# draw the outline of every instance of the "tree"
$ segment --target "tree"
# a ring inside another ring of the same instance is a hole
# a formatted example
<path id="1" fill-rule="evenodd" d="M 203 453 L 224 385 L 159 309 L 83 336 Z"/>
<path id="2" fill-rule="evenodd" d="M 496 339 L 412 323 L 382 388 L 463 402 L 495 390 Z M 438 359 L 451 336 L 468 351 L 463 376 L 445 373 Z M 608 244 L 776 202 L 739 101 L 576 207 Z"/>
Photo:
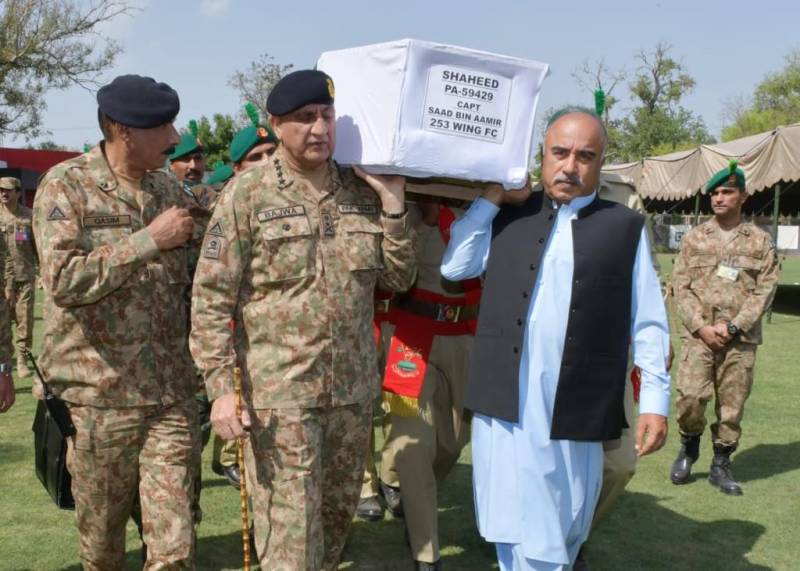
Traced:
<path id="1" fill-rule="evenodd" d="M 99 26 L 133 10 L 125 0 L 0 0 L 0 138 L 9 134 L 20 134 L 30 139 L 41 134 L 42 111 L 46 108 L 44 97 L 48 91 L 78 85 L 88 89 L 97 85 L 96 81 L 101 73 L 110 67 L 121 50 L 119 45 L 99 32 Z"/>
<path id="2" fill-rule="evenodd" d="M 768 74 L 756 88 L 751 101 L 740 97 L 730 99 L 726 102 L 724 116 L 729 123 L 722 130 L 722 140 L 726 141 L 770 130 L 780 125 L 786 125 L 800 121 L 800 50 L 794 50 L 785 57 L 785 64 L 782 70 Z"/>
<path id="3" fill-rule="evenodd" d="M 703 144 L 714 142 L 702 119 L 680 105 L 680 100 L 694 89 L 695 81 L 684 69 L 681 63 L 669 56 L 671 45 L 658 43 L 651 54 L 640 50 L 636 56 L 639 63 L 635 77 L 629 87 L 635 106 L 627 116 L 618 121 L 612 121 L 609 126 L 617 131 L 611 153 L 614 160 L 624 162 L 638 160 L 648 155 L 668 153 Z"/>
<path id="4" fill-rule="evenodd" d="M 232 116 L 225 114 L 214 114 L 211 122 L 207 117 L 203 116 L 197 121 L 198 127 L 198 137 L 203 145 L 206 159 L 206 169 L 211 170 L 217 162 L 229 162 L 228 151 L 229 144 L 238 128 Z M 188 132 L 188 128 L 183 128 L 182 133 Z"/>
<path id="5" fill-rule="evenodd" d="M 580 87 L 590 93 L 588 101 L 593 101 L 590 96 L 597 90 L 602 90 L 605 94 L 605 106 L 603 118 L 605 124 L 608 126 L 610 110 L 620 101 L 612 94 L 616 88 L 627 77 L 624 68 L 614 71 L 606 64 L 604 59 L 600 59 L 595 63 L 590 63 L 589 60 L 584 60 L 579 68 L 572 72 L 572 76 Z M 585 105 L 590 108 L 594 103 Z"/>
<path id="6" fill-rule="evenodd" d="M 236 71 L 229 80 L 229 85 L 238 91 L 243 106 L 246 102 L 252 102 L 258 109 L 264 121 L 267 116 L 267 98 L 275 84 L 285 75 L 293 69 L 293 64 L 281 65 L 273 63 L 274 57 L 264 53 L 251 63 L 245 71 Z M 243 110 L 242 117 L 246 119 Z"/>

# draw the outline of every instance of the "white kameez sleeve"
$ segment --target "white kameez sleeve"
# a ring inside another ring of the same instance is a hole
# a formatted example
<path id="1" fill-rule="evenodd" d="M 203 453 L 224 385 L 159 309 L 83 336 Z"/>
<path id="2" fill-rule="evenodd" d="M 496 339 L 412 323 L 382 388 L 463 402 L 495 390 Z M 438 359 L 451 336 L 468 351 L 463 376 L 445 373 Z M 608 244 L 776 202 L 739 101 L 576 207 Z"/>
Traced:
<path id="1" fill-rule="evenodd" d="M 654 268 L 646 230 L 642 229 L 634 266 L 632 300 L 632 323 L 631 332 L 634 362 L 641 370 L 640 413 L 652 413 L 668 417 L 670 394 L 670 376 L 666 369 L 666 362 L 669 350 L 669 328 L 659 280 Z"/>
<path id="2" fill-rule="evenodd" d="M 451 225 L 451 238 L 444 255 L 440 270 L 443 277 L 449 280 L 456 281 L 478 277 L 485 271 L 490 250 L 492 229 L 492 222 L 499 211 L 498 207 L 486 199 L 477 198 L 463 216 Z"/>

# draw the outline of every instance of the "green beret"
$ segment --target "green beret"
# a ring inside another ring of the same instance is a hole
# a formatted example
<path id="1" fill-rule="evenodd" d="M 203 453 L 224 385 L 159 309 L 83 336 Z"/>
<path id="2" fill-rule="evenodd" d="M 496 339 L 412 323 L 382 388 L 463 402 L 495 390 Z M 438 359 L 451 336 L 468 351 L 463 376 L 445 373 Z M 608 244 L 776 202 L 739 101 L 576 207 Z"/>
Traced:
<path id="1" fill-rule="evenodd" d="M 99 110 L 117 123 L 136 128 L 154 128 L 174 121 L 180 109 L 178 93 L 165 83 L 158 83 L 153 78 L 136 75 L 124 75 L 116 78 L 109 84 L 101 87 L 97 93 L 97 99 Z"/>
<path id="2" fill-rule="evenodd" d="M 189 132 L 185 133 L 181 136 L 179 144 L 175 148 L 174 152 L 169 157 L 170 161 L 173 161 L 182 157 L 193 153 L 199 149 L 202 153 L 203 148 L 198 136 L 199 130 L 195 120 L 191 120 L 189 123 Z"/>
<path id="3" fill-rule="evenodd" d="M 207 184 L 211 185 L 218 184 L 222 183 L 234 176 L 234 172 L 230 165 L 222 163 L 218 163 L 209 178 Z"/>
<path id="4" fill-rule="evenodd" d="M 255 145 L 260 143 L 271 142 L 278 144 L 278 139 L 268 126 L 260 124 L 260 120 L 257 108 L 251 103 L 246 103 L 245 110 L 252 124 L 237 132 L 233 138 L 229 146 L 229 156 L 232 162 L 237 163 L 242 160 Z"/>
<path id="5" fill-rule="evenodd" d="M 0 180 L 0 189 L 12 190 L 16 190 L 21 188 L 21 183 L 19 179 L 15 177 L 2 177 Z"/>
<path id="6" fill-rule="evenodd" d="M 267 99 L 267 110 L 271 115 L 278 116 L 285 115 L 308 104 L 315 103 L 329 105 L 334 103 L 335 92 L 333 80 L 321 70 L 298 70 L 285 76 L 274 86 Z"/>
<path id="7" fill-rule="evenodd" d="M 742 190 L 745 190 L 745 173 L 739 168 L 736 160 L 731 160 L 727 167 L 715 173 L 705 185 L 704 192 L 709 193 L 721 186 L 732 187 L 737 187 Z"/>

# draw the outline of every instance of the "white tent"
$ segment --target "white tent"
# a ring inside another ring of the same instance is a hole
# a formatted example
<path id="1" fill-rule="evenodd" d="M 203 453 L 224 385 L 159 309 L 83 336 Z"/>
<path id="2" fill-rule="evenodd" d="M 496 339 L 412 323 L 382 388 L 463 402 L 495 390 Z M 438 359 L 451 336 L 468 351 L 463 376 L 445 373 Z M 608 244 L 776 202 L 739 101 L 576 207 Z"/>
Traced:
<path id="1" fill-rule="evenodd" d="M 623 175 L 631 180 L 642 197 L 660 200 L 683 200 L 698 193 L 714 173 L 727 165 L 731 159 L 737 159 L 746 176 L 747 191 L 751 194 L 773 187 L 778 182 L 792 182 L 800 179 L 800 122 L 786 127 L 779 127 L 771 131 L 715 145 L 703 145 L 691 150 L 643 159 L 637 162 L 605 166 L 602 172 Z"/>

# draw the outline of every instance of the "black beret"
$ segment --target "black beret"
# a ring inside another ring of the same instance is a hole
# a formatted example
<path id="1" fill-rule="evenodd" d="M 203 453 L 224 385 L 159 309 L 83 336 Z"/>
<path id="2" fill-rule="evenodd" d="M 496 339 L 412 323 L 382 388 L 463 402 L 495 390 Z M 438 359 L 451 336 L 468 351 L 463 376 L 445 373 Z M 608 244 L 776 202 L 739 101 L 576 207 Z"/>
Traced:
<path id="1" fill-rule="evenodd" d="M 316 70 L 299 70 L 283 77 L 273 88 L 268 97 L 267 104 L 267 110 L 271 115 L 280 116 L 285 115 L 307 104 L 333 104 L 335 94 L 333 80 L 324 72 Z"/>
<path id="2" fill-rule="evenodd" d="M 153 78 L 136 75 L 123 75 L 115 78 L 111 83 L 101 87 L 97 94 L 97 99 L 99 110 L 113 120 L 124 125 L 137 128 L 153 128 L 173 121 L 179 112 L 180 104 L 177 92 L 165 83 L 158 83 Z"/>

